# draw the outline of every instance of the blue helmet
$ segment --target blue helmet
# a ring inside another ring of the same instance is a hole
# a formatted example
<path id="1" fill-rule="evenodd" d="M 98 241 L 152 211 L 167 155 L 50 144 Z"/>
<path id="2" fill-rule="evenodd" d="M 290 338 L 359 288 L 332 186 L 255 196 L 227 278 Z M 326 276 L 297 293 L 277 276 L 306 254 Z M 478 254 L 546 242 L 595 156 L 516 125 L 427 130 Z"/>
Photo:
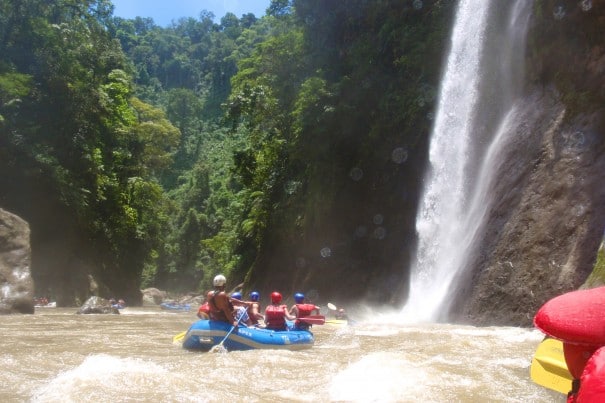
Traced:
<path id="1" fill-rule="evenodd" d="M 249 294 L 249 296 L 251 301 L 258 301 L 260 297 L 260 294 L 256 291 L 254 291 Z"/>
<path id="2" fill-rule="evenodd" d="M 235 292 L 231 294 L 231 297 L 238 300 L 242 300 L 242 296 L 241 292 Z"/>
<path id="3" fill-rule="evenodd" d="M 303 303 L 305 296 L 304 298 L 304 294 L 300 293 L 296 293 L 294 296 L 294 299 L 297 304 Z"/>

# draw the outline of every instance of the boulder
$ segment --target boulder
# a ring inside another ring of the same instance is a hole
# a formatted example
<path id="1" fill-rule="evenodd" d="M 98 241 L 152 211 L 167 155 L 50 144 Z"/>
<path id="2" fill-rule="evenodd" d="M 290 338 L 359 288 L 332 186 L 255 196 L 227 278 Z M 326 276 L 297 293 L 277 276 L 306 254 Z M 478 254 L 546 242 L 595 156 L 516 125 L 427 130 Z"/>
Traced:
<path id="1" fill-rule="evenodd" d="M 88 299 L 79 309 L 76 314 L 119 314 L 119 310 L 115 307 L 113 307 L 109 300 L 97 296 L 93 296 Z"/>
<path id="2" fill-rule="evenodd" d="M 162 303 L 166 297 L 167 293 L 156 288 L 148 288 L 141 291 L 144 304 L 153 304 L 158 305 Z"/>
<path id="3" fill-rule="evenodd" d="M 0 314 L 8 314 L 17 313 L 30 314 L 34 313 L 33 288 L 33 282 L 30 271 L 31 262 L 30 229 L 28 223 L 19 217 L 0 208 Z"/>

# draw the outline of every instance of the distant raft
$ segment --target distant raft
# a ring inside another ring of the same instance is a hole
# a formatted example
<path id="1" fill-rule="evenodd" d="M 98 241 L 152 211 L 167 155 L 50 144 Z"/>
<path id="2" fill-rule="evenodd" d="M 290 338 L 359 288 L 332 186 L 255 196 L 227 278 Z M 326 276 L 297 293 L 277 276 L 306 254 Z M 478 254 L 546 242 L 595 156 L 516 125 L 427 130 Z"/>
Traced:
<path id="1" fill-rule="evenodd" d="M 192 305 L 188 304 L 183 304 L 172 302 L 164 302 L 160 304 L 160 308 L 164 310 L 179 312 L 186 312 L 190 311 Z"/>
<path id="2" fill-rule="evenodd" d="M 293 328 L 293 324 L 289 323 L 290 330 L 278 331 L 255 327 L 248 327 L 241 325 L 230 333 L 226 340 L 225 338 L 233 326 L 228 323 L 217 321 L 201 320 L 192 324 L 192 325 L 186 333 L 183 340 L 183 348 L 189 350 L 209 351 L 213 347 L 223 342 L 223 346 L 229 351 L 241 350 L 264 349 L 274 349 L 297 350 L 308 349 L 312 347 L 314 343 L 314 334 L 308 330 L 298 330 Z"/>

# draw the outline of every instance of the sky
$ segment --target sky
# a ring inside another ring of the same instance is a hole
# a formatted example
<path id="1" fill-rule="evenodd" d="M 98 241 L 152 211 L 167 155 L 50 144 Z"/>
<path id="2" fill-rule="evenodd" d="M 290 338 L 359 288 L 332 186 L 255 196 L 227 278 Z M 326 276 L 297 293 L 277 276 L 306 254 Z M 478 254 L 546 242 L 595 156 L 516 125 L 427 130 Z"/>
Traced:
<path id="1" fill-rule="evenodd" d="M 137 17 L 151 17 L 156 25 L 164 27 L 168 26 L 173 20 L 175 21 L 182 17 L 190 17 L 198 19 L 201 11 L 206 10 L 212 12 L 215 16 L 215 22 L 220 22 L 220 20 L 228 11 L 240 18 L 243 14 L 252 13 L 258 18 L 262 17 L 270 4 L 271 0 L 111 0 L 115 7 L 114 12 L 114 16 L 130 19 Z"/>

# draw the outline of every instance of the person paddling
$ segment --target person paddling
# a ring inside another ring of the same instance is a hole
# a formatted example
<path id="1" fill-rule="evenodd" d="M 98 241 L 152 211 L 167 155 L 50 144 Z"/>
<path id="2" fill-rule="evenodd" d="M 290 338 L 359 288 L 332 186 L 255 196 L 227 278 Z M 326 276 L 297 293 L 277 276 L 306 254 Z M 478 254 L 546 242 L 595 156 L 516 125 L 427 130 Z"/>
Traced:
<path id="1" fill-rule="evenodd" d="M 240 322 L 244 323 L 248 326 L 252 326 L 253 324 L 249 316 L 248 311 L 248 302 L 242 300 L 242 296 L 241 292 L 235 292 L 231 294 L 230 302 L 234 305 L 235 312 L 235 316 Z"/>
<path id="2" fill-rule="evenodd" d="M 294 296 L 295 304 L 290 308 L 289 313 L 297 318 L 301 318 L 306 317 L 311 315 L 315 312 L 318 316 L 320 313 L 320 308 L 317 306 L 306 301 L 304 294 L 300 293 L 296 293 Z"/>
<path id="3" fill-rule="evenodd" d="M 264 320 L 263 314 L 261 313 L 260 296 L 259 292 L 253 291 L 249 294 L 250 302 L 248 306 L 248 313 L 253 324 L 258 325 L 260 320 Z"/>
<path id="4" fill-rule="evenodd" d="M 267 329 L 278 330 L 287 330 L 286 320 L 292 320 L 296 319 L 295 317 L 290 315 L 287 310 L 287 306 L 281 304 L 282 300 L 282 295 L 278 292 L 273 292 L 271 295 L 271 305 L 267 306 L 265 313 L 265 323 Z"/>
<path id="5" fill-rule="evenodd" d="M 204 320 L 208 320 L 209 318 L 210 310 L 209 301 L 215 292 L 212 290 L 208 291 L 206 295 L 205 300 L 198 310 L 197 315 L 198 318 Z"/>
<path id="6" fill-rule="evenodd" d="M 226 322 L 231 324 L 235 327 L 238 327 L 238 322 L 235 317 L 235 311 L 229 297 L 225 291 L 226 279 L 224 275 L 220 274 L 213 279 L 213 284 L 215 288 L 208 302 L 209 302 L 210 312 L 209 311 L 210 320 Z"/>
<path id="7" fill-rule="evenodd" d="M 289 313 L 297 318 L 297 319 L 307 317 L 311 315 L 315 312 L 318 316 L 320 313 L 320 308 L 315 305 L 310 303 L 306 303 L 304 294 L 300 293 L 296 293 L 294 296 L 295 304 L 290 308 Z M 309 324 L 296 320 L 295 325 L 296 328 L 306 330 L 309 328 Z"/>
<path id="8" fill-rule="evenodd" d="M 344 308 L 339 308 L 335 313 L 335 318 L 339 320 L 347 320 L 349 319 L 347 314 Z"/>

